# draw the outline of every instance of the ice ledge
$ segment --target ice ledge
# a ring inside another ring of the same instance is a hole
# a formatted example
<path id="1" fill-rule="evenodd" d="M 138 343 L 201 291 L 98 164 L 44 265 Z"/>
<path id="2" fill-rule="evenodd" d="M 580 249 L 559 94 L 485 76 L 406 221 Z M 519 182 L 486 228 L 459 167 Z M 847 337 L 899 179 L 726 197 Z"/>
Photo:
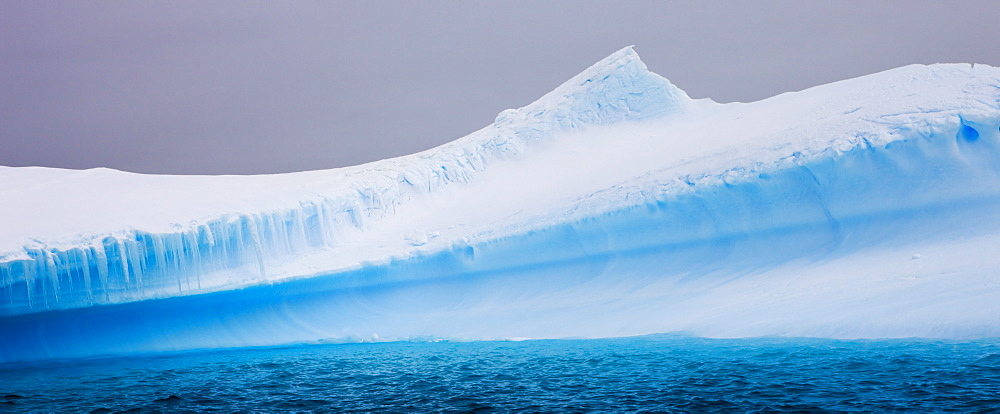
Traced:
<path id="1" fill-rule="evenodd" d="M 686 93 L 662 77 L 649 71 L 631 45 L 614 53 L 593 65 L 533 103 L 519 109 L 508 109 L 498 115 L 493 125 L 501 134 L 510 135 L 529 141 L 560 130 L 576 129 L 588 125 L 604 125 L 631 120 L 640 120 L 666 114 L 680 112 L 690 104 L 691 100 Z"/>

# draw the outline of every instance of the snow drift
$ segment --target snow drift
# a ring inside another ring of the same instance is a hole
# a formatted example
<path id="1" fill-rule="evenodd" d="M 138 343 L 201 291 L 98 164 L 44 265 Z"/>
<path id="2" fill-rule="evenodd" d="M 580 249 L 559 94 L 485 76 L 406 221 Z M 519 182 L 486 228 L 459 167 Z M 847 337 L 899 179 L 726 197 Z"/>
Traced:
<path id="1" fill-rule="evenodd" d="M 81 171 L 0 167 L 0 361 L 300 342 L 433 338 L 460 339 L 618 336 L 672 331 L 708 336 L 936 337 L 957 338 L 1000 336 L 1000 139 L 1000 69 L 982 65 L 914 65 L 745 104 L 693 100 L 667 80 L 649 71 L 630 47 L 609 56 L 527 107 L 500 112 L 494 124 L 449 144 L 413 155 L 343 169 L 263 176 L 149 176 L 102 169 Z"/>

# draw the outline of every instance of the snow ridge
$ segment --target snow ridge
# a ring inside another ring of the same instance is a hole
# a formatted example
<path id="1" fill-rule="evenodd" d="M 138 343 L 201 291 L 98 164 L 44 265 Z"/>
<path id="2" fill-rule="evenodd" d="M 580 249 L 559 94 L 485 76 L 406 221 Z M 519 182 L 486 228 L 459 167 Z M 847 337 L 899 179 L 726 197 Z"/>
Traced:
<path id="1" fill-rule="evenodd" d="M 681 112 L 689 106 L 691 101 L 687 94 L 664 78 L 649 71 L 632 47 L 626 47 L 597 63 L 546 95 L 535 103 L 519 109 L 508 109 L 499 114 L 493 126 L 501 131 L 496 138 L 517 137 L 527 142 L 555 132 L 576 129 L 586 125 L 606 125 L 626 121 L 637 121 L 665 114 Z"/>

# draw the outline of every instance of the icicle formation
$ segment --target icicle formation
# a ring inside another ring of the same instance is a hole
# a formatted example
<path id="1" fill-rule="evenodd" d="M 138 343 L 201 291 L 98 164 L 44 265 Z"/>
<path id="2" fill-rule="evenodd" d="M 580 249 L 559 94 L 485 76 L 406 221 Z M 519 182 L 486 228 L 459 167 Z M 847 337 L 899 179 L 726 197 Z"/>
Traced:
<path id="1" fill-rule="evenodd" d="M 66 250 L 26 249 L 29 259 L 0 263 L 0 282 L 4 302 L 0 309 L 0 314 L 14 314 L 45 309 L 58 309 L 173 295 L 182 292 L 198 291 L 224 284 L 266 279 L 266 263 L 269 258 L 278 258 L 325 246 L 331 245 L 336 227 L 342 225 L 354 226 L 357 222 L 352 209 L 334 209 L 333 205 L 308 203 L 295 210 L 267 214 L 243 215 L 212 221 L 185 232 L 162 234 L 135 232 L 125 237 L 105 237 L 89 246 Z"/>

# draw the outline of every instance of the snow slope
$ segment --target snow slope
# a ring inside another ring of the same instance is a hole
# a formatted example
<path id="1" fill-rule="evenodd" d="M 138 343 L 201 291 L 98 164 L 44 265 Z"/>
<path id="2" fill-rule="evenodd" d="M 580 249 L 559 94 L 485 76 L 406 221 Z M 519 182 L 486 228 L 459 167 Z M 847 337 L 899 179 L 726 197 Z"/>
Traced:
<path id="1" fill-rule="evenodd" d="M 649 71 L 630 47 L 613 54 L 525 108 L 502 111 L 493 125 L 443 146 L 409 156 L 342 169 L 264 176 L 149 176 L 102 169 L 78 171 L 0 166 L 0 361 L 329 340 L 440 338 L 461 339 L 629 335 L 679 331 L 704 336 L 942 337 L 957 338 L 1000 336 L 1000 173 L 1000 69 L 978 64 L 914 65 L 745 104 L 694 100 L 663 78 Z"/>

